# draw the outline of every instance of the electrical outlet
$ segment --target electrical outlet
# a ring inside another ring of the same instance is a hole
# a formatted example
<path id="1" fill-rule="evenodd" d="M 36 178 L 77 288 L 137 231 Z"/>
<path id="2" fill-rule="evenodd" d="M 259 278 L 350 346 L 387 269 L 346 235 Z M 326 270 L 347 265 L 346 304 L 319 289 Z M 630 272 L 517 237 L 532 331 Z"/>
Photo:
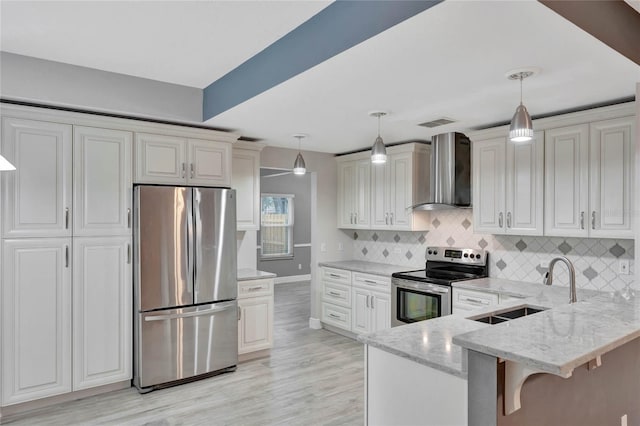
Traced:
<path id="1" fill-rule="evenodd" d="M 540 267 L 543 268 L 547 268 L 548 270 L 549 266 L 549 261 L 541 261 L 540 263 Z"/>
<path id="2" fill-rule="evenodd" d="M 393 252 L 396 254 L 401 254 L 402 252 L 401 248 L 396 247 L 396 248 L 393 249 Z"/>
<path id="3" fill-rule="evenodd" d="M 339 242 L 338 245 L 338 251 L 343 251 L 343 243 Z"/>
<path id="4" fill-rule="evenodd" d="M 327 250 L 327 248 L 326 243 L 321 243 L 320 247 L 320 251 L 322 252 L 326 252 Z"/>
<path id="5" fill-rule="evenodd" d="M 301 270 L 302 269 L 302 265 L 300 264 L 298 264 L 298 270 Z"/>
<path id="6" fill-rule="evenodd" d="M 629 260 L 625 260 L 627 259 L 623 260 L 619 260 L 619 273 L 622 274 L 627 275 L 630 273 L 629 268 Z"/>
<path id="7" fill-rule="evenodd" d="M 621 426 L 626 426 L 628 425 L 628 421 L 627 414 L 626 414 L 622 416 L 621 417 Z"/>

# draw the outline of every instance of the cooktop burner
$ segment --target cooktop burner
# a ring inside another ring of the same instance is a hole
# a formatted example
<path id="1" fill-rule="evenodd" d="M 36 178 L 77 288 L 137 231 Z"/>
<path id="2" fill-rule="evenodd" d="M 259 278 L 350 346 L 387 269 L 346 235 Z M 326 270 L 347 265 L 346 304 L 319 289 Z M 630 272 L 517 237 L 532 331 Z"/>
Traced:
<path id="1" fill-rule="evenodd" d="M 487 265 L 488 253 L 482 250 L 445 247 L 428 247 L 425 254 L 426 260 L 426 269 L 394 273 L 391 277 L 409 280 L 435 283 L 443 285 L 448 285 L 456 281 L 467 280 L 485 277 L 489 274 Z"/>

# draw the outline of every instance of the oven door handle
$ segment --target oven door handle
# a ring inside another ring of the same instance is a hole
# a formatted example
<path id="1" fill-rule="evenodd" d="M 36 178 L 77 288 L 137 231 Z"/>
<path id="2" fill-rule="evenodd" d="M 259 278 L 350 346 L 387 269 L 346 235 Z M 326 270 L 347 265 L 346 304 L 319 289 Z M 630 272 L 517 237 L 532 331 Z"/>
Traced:
<path id="1" fill-rule="evenodd" d="M 432 291 L 436 293 L 445 294 L 449 293 L 449 290 L 447 289 L 443 289 L 431 287 L 430 289 L 429 287 L 429 291 Z"/>

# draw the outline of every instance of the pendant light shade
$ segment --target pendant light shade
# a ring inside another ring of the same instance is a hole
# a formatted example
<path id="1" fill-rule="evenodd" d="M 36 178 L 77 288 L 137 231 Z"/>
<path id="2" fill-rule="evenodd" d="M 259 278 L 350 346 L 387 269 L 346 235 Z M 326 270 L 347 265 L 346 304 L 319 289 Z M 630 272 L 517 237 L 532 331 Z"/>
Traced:
<path id="1" fill-rule="evenodd" d="M 14 166 L 7 160 L 1 155 L 0 156 L 0 171 L 11 171 L 16 170 L 15 166 Z"/>
<path id="2" fill-rule="evenodd" d="M 292 136 L 298 139 L 298 145 L 299 151 L 296 158 L 294 162 L 293 171 L 294 175 L 306 175 L 306 165 L 303 157 L 300 151 L 300 147 L 301 139 L 307 136 L 304 134 L 296 134 Z"/>
<path id="3" fill-rule="evenodd" d="M 509 140 L 514 143 L 527 142 L 533 139 L 534 133 L 532 121 L 530 116 L 526 108 L 522 102 L 522 80 L 534 74 L 534 70 L 520 70 L 520 71 L 509 73 L 507 77 L 512 80 L 520 80 L 520 103 L 516 110 L 510 123 Z"/>
<path id="4" fill-rule="evenodd" d="M 380 118 L 387 113 L 378 111 L 370 113 L 370 116 L 378 117 L 378 135 L 375 140 L 374 144 L 371 151 L 371 162 L 374 164 L 381 164 L 386 163 L 387 156 L 386 152 L 386 148 L 384 144 L 383 140 L 380 135 Z"/>

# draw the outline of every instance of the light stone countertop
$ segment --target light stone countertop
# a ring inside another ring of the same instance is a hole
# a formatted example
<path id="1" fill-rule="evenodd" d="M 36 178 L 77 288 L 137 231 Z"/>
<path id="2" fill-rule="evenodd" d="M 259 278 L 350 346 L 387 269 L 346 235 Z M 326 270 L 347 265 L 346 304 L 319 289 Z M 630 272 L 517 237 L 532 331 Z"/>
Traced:
<path id="1" fill-rule="evenodd" d="M 347 261 L 321 262 L 317 265 L 327 267 L 328 267 L 370 274 L 390 277 L 393 273 L 417 269 L 409 266 L 403 266 L 370 262 L 364 261 L 351 260 Z"/>
<path id="2" fill-rule="evenodd" d="M 261 271 L 249 268 L 242 268 L 237 271 L 237 281 L 243 281 L 257 279 L 274 278 L 278 276 L 273 273 Z"/>
<path id="3" fill-rule="evenodd" d="M 485 278 L 476 280 L 454 283 L 454 287 L 489 291 L 521 298 L 471 312 L 463 312 L 443 317 L 358 336 L 359 341 L 422 364 L 462 378 L 467 378 L 465 350 L 461 346 L 498 357 L 522 363 L 545 372 L 565 377 L 576 367 L 640 336 L 640 298 L 626 300 L 617 295 L 588 290 L 578 289 L 578 304 L 568 304 L 569 289 L 565 287 L 551 287 L 539 284 L 519 282 L 500 279 Z M 528 305 L 549 309 L 544 312 L 495 325 L 482 324 L 471 320 L 489 312 L 504 311 L 524 305 Z"/>

